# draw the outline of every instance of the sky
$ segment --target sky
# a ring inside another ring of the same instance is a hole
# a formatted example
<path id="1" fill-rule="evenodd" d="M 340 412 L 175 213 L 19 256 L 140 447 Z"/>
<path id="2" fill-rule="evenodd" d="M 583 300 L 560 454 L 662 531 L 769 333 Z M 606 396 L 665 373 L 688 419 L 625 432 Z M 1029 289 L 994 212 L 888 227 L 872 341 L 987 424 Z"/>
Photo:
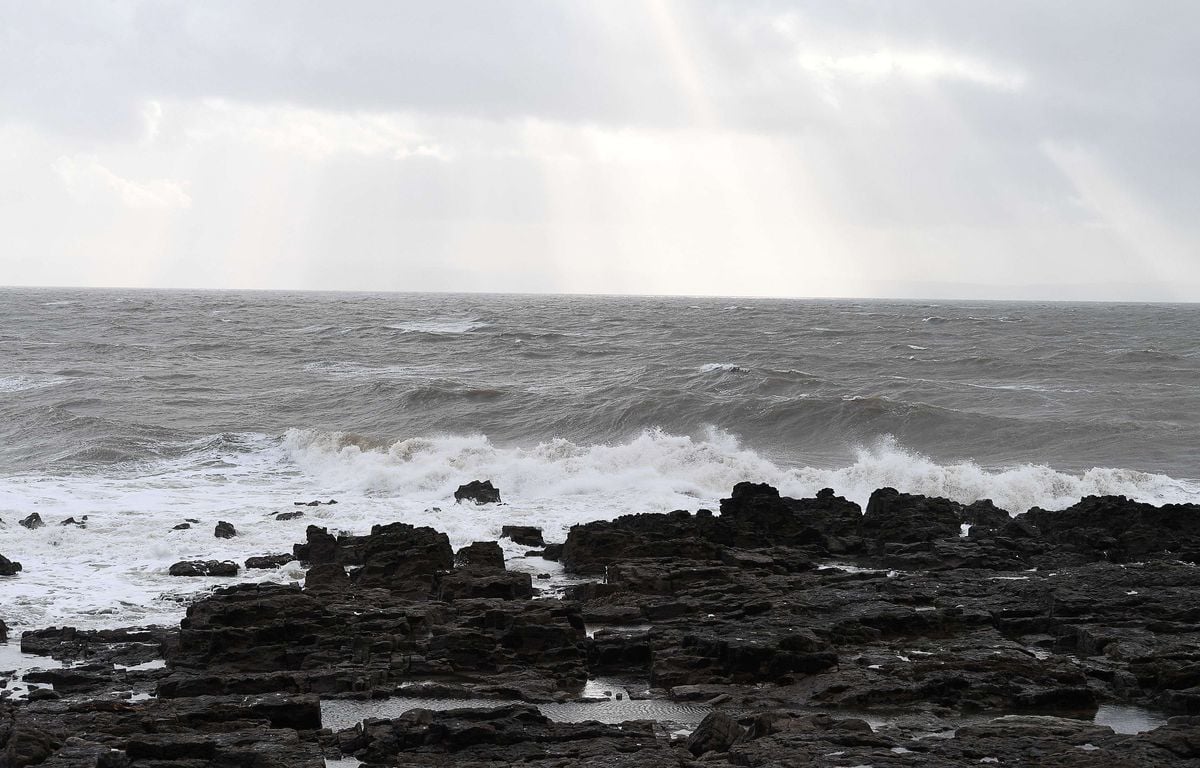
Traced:
<path id="1" fill-rule="evenodd" d="M 144 287 L 1200 301 L 1200 2 L 1079 0 L 774 2 L 769 0 L 499 0 L 254 2 L 249 0 L 0 2 L 0 284 Z"/>

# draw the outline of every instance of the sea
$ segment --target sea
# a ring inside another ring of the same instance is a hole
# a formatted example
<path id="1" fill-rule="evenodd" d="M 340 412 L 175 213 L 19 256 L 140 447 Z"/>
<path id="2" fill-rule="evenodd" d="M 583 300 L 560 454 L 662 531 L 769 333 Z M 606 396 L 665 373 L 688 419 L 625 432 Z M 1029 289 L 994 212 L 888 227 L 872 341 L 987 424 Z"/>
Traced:
<path id="1" fill-rule="evenodd" d="M 310 524 L 353 533 L 396 520 L 439 528 L 457 545 L 497 538 L 504 523 L 543 526 L 548 541 L 562 541 L 571 524 L 630 513 L 715 508 L 738 480 L 764 481 L 797 498 L 828 487 L 862 505 L 881 486 L 969 502 L 986 497 L 1015 515 L 1034 506 L 1058 510 L 1089 494 L 1120 494 L 1150 503 L 1200 502 L 1200 306 L 1182 305 L 450 294 L 229 292 L 7 288 L 0 294 L 0 553 L 25 566 L 18 576 L 0 579 L 0 616 L 14 631 L 63 624 L 89 628 L 176 623 L 196 594 L 229 580 L 170 577 L 169 565 L 187 559 L 233 559 L 289 551 Z M 474 478 L 494 481 L 504 500 L 498 507 L 453 503 L 453 490 Z M 300 581 L 304 573 L 295 563 L 277 571 L 244 571 L 241 580 Z M 234 523 L 236 538 L 214 538 L 216 521 Z M 47 525 L 30 531 L 17 522 L 36 511 Z M 513 563 L 525 550 L 504 542 Z"/>

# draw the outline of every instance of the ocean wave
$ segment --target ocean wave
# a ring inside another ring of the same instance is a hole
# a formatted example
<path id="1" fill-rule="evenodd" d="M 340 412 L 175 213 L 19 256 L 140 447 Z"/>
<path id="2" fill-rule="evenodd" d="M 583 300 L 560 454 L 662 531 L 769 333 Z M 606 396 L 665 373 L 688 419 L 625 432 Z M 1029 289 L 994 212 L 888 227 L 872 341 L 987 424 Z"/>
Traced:
<path id="1" fill-rule="evenodd" d="M 337 379 L 405 379 L 418 378 L 446 372 L 445 367 L 433 365 L 397 365 L 377 366 L 347 361 L 316 361 L 304 364 L 303 370 Z"/>
<path id="2" fill-rule="evenodd" d="M 397 323 L 387 324 L 387 328 L 405 333 L 441 335 L 457 335 L 466 334 L 479 329 L 486 328 L 489 324 L 474 318 L 463 319 L 447 318 L 434 318 L 425 320 L 414 320 Z"/>
<path id="3" fill-rule="evenodd" d="M 716 507 L 739 480 L 769 482 L 791 497 L 808 497 L 826 486 L 864 506 L 872 490 L 885 486 L 967 502 L 986 497 L 1014 513 L 1034 505 L 1060 509 L 1088 494 L 1123 494 L 1152 504 L 1200 500 L 1200 485 L 1167 477 L 1121 469 L 1094 469 L 1074 475 L 1036 464 L 988 470 L 971 462 L 939 463 L 884 438 L 859 449 L 854 459 L 837 467 L 785 466 L 741 444 L 735 436 L 713 428 L 691 437 L 648 429 L 623 442 L 604 444 L 555 439 L 528 446 L 499 445 L 480 434 L 434 435 L 390 441 L 355 433 L 292 429 L 281 437 L 258 433 L 222 433 L 179 444 L 178 450 L 149 461 L 111 466 L 97 473 L 0 476 L 0 516 L 10 520 L 35 508 L 51 525 L 33 532 L 14 525 L 0 527 L 2 550 L 20 553 L 27 572 L 4 585 L 5 618 L 13 628 L 62 624 L 96 627 L 178 622 L 190 595 L 211 587 L 217 579 L 177 580 L 166 575 L 172 561 L 201 558 L 240 560 L 302 541 L 308 524 L 357 533 L 396 519 L 445 531 L 454 547 L 497 538 L 504 523 L 542 526 L 549 541 L 562 541 L 571 525 L 631 513 Z M 499 485 L 505 504 L 485 507 L 454 505 L 451 494 L 460 483 L 487 478 Z M 306 510 L 300 519 L 276 520 L 278 512 L 294 510 L 293 501 L 336 498 L 340 503 Z M 293 565 L 281 572 L 246 571 L 241 580 L 299 579 L 303 574 Z M 240 535 L 227 541 L 212 539 L 216 520 L 232 521 Z M 55 524 L 69 516 L 89 515 L 87 530 Z M 200 521 L 187 530 L 172 530 L 187 517 Z"/>
<path id="4" fill-rule="evenodd" d="M 1044 465 L 1030 464 L 988 469 L 968 460 L 944 464 L 900 445 L 891 435 L 857 449 L 855 461 L 843 467 L 783 466 L 744 446 L 730 434 L 711 427 L 699 436 L 674 435 L 652 428 L 620 444 L 589 445 L 558 438 L 529 447 L 500 447 L 482 435 L 452 435 L 406 439 L 384 447 L 366 448 L 343 434 L 290 429 L 283 444 L 292 461 L 326 485 L 368 493 L 445 497 L 467 479 L 490 478 L 506 491 L 506 497 L 551 504 L 586 495 L 597 515 L 714 505 L 737 481 L 750 480 L 774 484 L 785 494 L 804 498 L 827 486 L 864 506 L 873 491 L 884 486 L 969 503 L 986 497 L 1014 514 L 1036 506 L 1053 509 L 1066 507 L 1087 495 L 1117 494 L 1156 504 L 1200 501 L 1200 485 L 1163 475 L 1116 468 L 1094 468 L 1082 473 L 1063 472 Z"/>
<path id="5" fill-rule="evenodd" d="M 1180 356 L 1172 353 L 1154 349 L 1111 349 L 1108 354 L 1114 356 L 1119 362 L 1142 363 L 1171 362 L 1177 362 L 1183 360 Z"/>
<path id="6" fill-rule="evenodd" d="M 697 370 L 702 373 L 720 372 L 741 373 L 749 373 L 750 369 L 731 363 L 717 363 L 707 363 L 699 366 Z"/>
<path id="7" fill-rule="evenodd" d="M 59 376 L 31 375 L 16 375 L 0 376 L 0 393 L 12 393 L 42 389 L 57 386 L 70 381 L 69 377 Z"/>

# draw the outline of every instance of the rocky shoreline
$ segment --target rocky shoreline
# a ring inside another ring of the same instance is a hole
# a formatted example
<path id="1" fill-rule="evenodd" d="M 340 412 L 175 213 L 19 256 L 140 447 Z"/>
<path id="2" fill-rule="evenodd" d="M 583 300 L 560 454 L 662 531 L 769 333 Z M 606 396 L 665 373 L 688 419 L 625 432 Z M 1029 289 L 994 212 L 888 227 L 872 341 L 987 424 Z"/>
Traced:
<path id="1" fill-rule="evenodd" d="M 1064 511 L 1033 510 L 1015 517 L 985 501 L 967 505 L 880 488 L 864 510 L 827 490 L 810 499 L 787 499 L 768 486 L 740 482 L 717 513 L 705 510 L 635 515 L 573 527 L 565 542 L 544 543 L 539 530 L 512 526 L 503 533 L 545 561 L 561 561 L 565 579 L 508 568 L 496 542 L 479 542 L 454 552 L 445 533 L 399 522 L 376 526 L 365 536 L 337 534 L 312 526 L 290 554 L 262 554 L 253 567 L 270 568 L 297 558 L 308 567 L 305 584 L 234 584 L 198 598 L 179 627 L 95 631 L 55 628 L 23 632 L 20 651 L 44 657 L 39 670 L 0 673 L 0 768 L 35 765 L 55 767 L 323 766 L 327 759 L 377 766 L 690 766 L 956 766 L 961 765 L 1200 766 L 1200 505 L 1149 506 L 1118 497 L 1088 497 Z M 210 572 L 212 564 L 200 563 L 179 573 Z"/>

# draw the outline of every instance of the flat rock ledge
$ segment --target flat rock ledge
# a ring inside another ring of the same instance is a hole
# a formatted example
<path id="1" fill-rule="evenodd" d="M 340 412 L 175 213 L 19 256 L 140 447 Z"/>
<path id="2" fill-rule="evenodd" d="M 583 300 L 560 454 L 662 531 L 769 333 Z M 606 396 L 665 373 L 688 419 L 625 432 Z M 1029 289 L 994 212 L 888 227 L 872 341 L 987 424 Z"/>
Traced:
<path id="1" fill-rule="evenodd" d="M 550 593 L 535 589 L 529 573 L 507 569 L 494 542 L 477 542 L 455 553 L 443 532 L 399 523 L 375 526 L 367 536 L 335 535 L 312 525 L 291 555 L 264 557 L 264 566 L 296 560 L 308 570 L 305 585 L 239 584 L 215 590 L 192 603 L 179 627 L 92 632 L 63 627 L 22 633 L 21 650 L 46 657 L 45 670 L 0 673 L 0 765 L 70 767 L 321 766 L 326 758 L 352 757 L 369 766 L 936 766 L 981 765 L 1200 766 L 1200 506 L 1150 506 L 1119 497 L 1088 497 L 1067 509 L 1012 516 L 986 501 L 968 505 L 880 488 L 864 510 L 827 490 L 808 500 L 783 497 L 770 486 L 743 483 L 713 512 L 632 515 L 573 527 L 560 550 L 566 574 Z M 322 701 L 360 715 L 335 727 L 322 720 Z M 1144 724 L 1123 728 L 1120 712 Z"/>

